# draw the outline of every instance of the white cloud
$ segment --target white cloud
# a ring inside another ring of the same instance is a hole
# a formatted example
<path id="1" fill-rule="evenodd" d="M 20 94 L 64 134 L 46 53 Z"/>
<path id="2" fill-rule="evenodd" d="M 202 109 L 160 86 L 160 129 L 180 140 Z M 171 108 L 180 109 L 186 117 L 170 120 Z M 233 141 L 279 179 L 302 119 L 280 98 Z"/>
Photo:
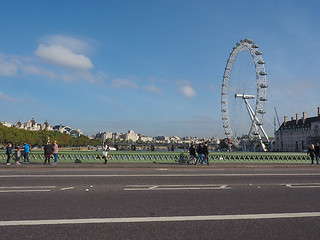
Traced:
<path id="1" fill-rule="evenodd" d="M 195 90 L 190 86 L 183 86 L 179 88 L 179 90 L 184 96 L 188 98 L 192 98 L 196 96 L 197 94 Z"/>
<path id="2" fill-rule="evenodd" d="M 16 64 L 7 61 L 0 56 L 0 76 L 7 76 L 9 77 L 16 76 L 17 72 L 17 68 Z"/>
<path id="3" fill-rule="evenodd" d="M 77 54 L 66 48 L 62 46 L 58 45 L 54 45 L 46 46 L 42 44 L 40 44 L 38 48 L 35 52 L 36 56 L 40 57 L 42 59 L 55 65 L 56 65 L 68 68 L 84 70 L 89 70 L 93 68 L 93 64 L 89 58 L 81 54 Z"/>
<path id="4" fill-rule="evenodd" d="M 129 79 L 125 79 L 117 78 L 119 79 L 115 79 L 112 81 L 112 85 L 117 88 L 132 88 L 137 89 L 138 87 L 138 85 L 133 81 Z"/>
<path id="5" fill-rule="evenodd" d="M 93 47 L 89 44 L 86 42 L 95 42 L 95 41 L 90 39 L 80 40 L 84 38 L 82 37 L 76 37 L 78 38 L 56 34 L 58 35 L 48 35 L 41 39 L 42 43 L 46 44 L 47 45 L 58 45 L 70 50 L 71 51 L 76 53 L 80 53 L 89 52 L 93 51 Z"/>
<path id="6" fill-rule="evenodd" d="M 46 69 L 44 69 L 40 67 L 33 65 L 22 65 L 21 68 L 23 70 L 24 74 L 29 75 L 47 76 L 48 77 L 52 79 L 56 77 L 56 75 L 52 72 Z"/>
<path id="7" fill-rule="evenodd" d="M 13 97 L 8 95 L 3 94 L 5 93 L 0 92 L 0 99 L 1 99 L 7 102 L 14 102 L 17 100 Z"/>
<path id="8" fill-rule="evenodd" d="M 160 94 L 161 92 L 162 94 L 162 89 L 159 88 L 154 85 L 146 85 L 148 86 L 144 86 L 146 87 L 144 88 L 147 92 Z"/>

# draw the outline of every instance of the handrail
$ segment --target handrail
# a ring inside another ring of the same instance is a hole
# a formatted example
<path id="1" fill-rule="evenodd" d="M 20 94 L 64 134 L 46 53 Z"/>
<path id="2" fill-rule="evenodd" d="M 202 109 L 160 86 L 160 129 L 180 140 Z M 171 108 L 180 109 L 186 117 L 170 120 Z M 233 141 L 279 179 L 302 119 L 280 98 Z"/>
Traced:
<path id="1" fill-rule="evenodd" d="M 230 153 L 222 152 L 212 152 L 209 156 L 209 162 L 253 162 L 271 162 L 286 163 L 309 162 L 310 160 L 306 153 L 258 153 L 228 152 Z M 148 162 L 185 163 L 189 158 L 189 154 L 186 152 L 149 152 L 137 151 L 133 152 L 119 151 L 112 151 L 107 155 L 111 158 L 107 159 L 111 162 Z M 58 152 L 58 162 L 73 162 L 77 161 L 86 162 L 103 162 L 102 156 L 102 152 L 95 151 L 93 152 L 79 151 L 69 152 Z M 43 152 L 33 152 L 35 151 L 29 153 L 30 162 L 40 162 L 44 161 L 44 156 Z M 6 153 L 0 150 L 0 161 L 5 162 L 7 158 Z M 24 160 L 22 155 L 20 162 Z M 15 154 L 13 154 L 13 159 L 15 159 Z"/>

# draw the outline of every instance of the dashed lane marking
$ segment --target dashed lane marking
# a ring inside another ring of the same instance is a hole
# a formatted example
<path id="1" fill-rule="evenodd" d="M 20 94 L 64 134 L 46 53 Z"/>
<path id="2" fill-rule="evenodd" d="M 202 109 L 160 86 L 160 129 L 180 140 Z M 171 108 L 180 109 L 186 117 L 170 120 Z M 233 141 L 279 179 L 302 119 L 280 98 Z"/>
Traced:
<path id="1" fill-rule="evenodd" d="M 125 191 L 143 191 L 162 190 L 216 190 L 229 189 L 231 188 L 227 186 L 229 185 L 214 185 L 211 184 L 207 185 L 129 185 L 124 188 Z"/>
<path id="2" fill-rule="evenodd" d="M 286 187 L 291 188 L 318 188 L 320 187 L 320 183 L 292 183 L 290 184 L 285 184 Z"/>
<path id="3" fill-rule="evenodd" d="M 52 189 L 56 187 L 57 186 L 11 186 L 3 187 L 4 186 L 0 187 L 0 193 L 18 193 L 35 192 L 50 192 L 51 190 Z"/>
<path id="4" fill-rule="evenodd" d="M 0 190 L 0 193 L 14 193 L 12 192 L 16 193 L 20 193 L 31 192 L 49 192 L 52 190 L 46 189 L 33 189 L 31 190 Z"/>
<path id="5" fill-rule="evenodd" d="M 62 191 L 74 189 L 74 187 L 68 187 L 64 188 L 59 189 Z"/>

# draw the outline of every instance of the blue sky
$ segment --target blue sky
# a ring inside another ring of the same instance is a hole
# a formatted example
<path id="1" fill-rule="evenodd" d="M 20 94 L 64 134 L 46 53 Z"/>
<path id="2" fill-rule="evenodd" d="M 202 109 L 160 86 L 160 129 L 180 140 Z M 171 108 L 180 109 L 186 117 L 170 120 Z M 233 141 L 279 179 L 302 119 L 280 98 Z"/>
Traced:
<path id="1" fill-rule="evenodd" d="M 319 15 L 320 3 L 316 1 L 262 1 L 152 0 L 58 1 L 18 1 L 12 0 L 0 2 L 0 84 L 0 121 L 14 122 L 18 120 L 25 122 L 34 116 L 37 122 L 42 123 L 47 119 L 50 125 L 61 124 L 68 125 L 90 135 L 100 131 L 126 132 L 130 129 L 151 136 L 165 135 L 172 136 L 224 137 L 220 111 L 221 85 L 225 65 L 229 55 L 238 40 L 246 38 L 252 39 L 259 45 L 266 63 L 268 90 L 267 112 L 264 119 L 264 126 L 269 136 L 273 135 L 274 106 L 277 108 L 281 123 L 284 115 L 291 117 L 306 110 L 309 116 L 315 116 L 320 94 L 319 68 L 320 64 L 320 20 Z"/>

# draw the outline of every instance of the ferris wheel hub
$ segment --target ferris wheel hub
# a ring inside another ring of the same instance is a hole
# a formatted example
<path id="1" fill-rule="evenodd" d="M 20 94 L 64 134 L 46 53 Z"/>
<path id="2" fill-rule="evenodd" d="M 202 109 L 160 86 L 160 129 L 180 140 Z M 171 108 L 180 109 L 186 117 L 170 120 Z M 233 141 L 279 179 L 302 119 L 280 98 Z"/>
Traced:
<path id="1" fill-rule="evenodd" d="M 235 94 L 235 98 L 249 99 L 253 99 L 256 97 L 253 95 L 239 94 Z"/>

